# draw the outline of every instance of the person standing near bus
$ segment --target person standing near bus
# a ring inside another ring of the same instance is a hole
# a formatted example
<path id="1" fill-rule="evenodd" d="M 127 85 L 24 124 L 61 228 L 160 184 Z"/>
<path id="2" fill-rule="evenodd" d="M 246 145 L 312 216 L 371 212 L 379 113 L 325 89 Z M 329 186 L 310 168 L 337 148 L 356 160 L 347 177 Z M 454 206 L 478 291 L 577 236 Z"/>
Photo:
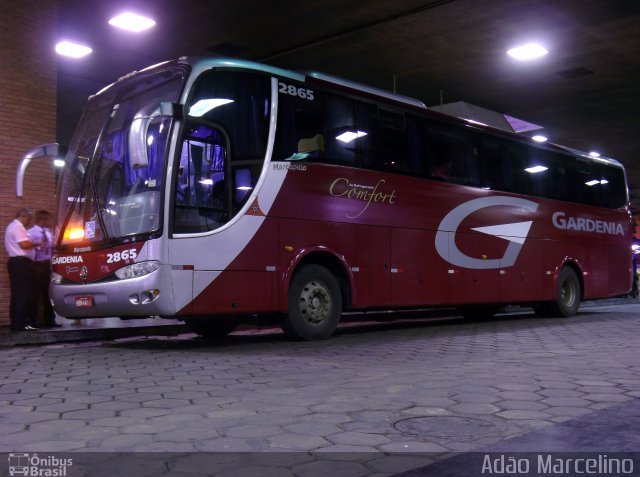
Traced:
<path id="1" fill-rule="evenodd" d="M 35 277 L 36 311 L 39 306 L 42 312 L 42 319 L 43 326 L 48 328 L 61 326 L 54 321 L 56 316 L 49 297 L 50 269 L 52 234 L 50 229 L 51 213 L 46 210 L 38 210 L 35 214 L 35 225 L 30 228 L 28 232 L 31 242 L 39 246 L 35 250 Z"/>
<path id="2" fill-rule="evenodd" d="M 6 250 L 9 257 L 7 264 L 10 284 L 10 321 L 11 329 L 15 331 L 27 331 L 38 330 L 35 326 L 35 306 L 34 281 L 35 276 L 34 261 L 36 244 L 31 241 L 26 228 L 31 220 L 31 213 L 26 209 L 18 209 L 15 218 L 6 228 L 4 240 Z"/>

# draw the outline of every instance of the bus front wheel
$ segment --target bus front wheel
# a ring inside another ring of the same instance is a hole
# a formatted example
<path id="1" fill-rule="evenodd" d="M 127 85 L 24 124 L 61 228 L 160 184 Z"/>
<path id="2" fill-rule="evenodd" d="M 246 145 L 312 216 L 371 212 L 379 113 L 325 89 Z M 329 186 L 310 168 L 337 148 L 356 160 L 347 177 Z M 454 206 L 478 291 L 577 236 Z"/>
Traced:
<path id="1" fill-rule="evenodd" d="M 288 337 L 298 340 L 319 340 L 328 338 L 335 330 L 339 322 L 342 310 L 342 296 L 337 280 L 330 271 L 320 265 L 304 265 L 294 275 L 289 289 L 288 302 L 289 311 L 282 321 L 282 329 Z"/>
<path id="2" fill-rule="evenodd" d="M 556 286 L 556 297 L 554 301 L 535 304 L 533 308 L 538 316 L 553 317 L 569 317 L 576 314 L 580 305 L 581 295 L 581 285 L 578 276 L 573 268 L 566 266 L 561 269 Z"/>

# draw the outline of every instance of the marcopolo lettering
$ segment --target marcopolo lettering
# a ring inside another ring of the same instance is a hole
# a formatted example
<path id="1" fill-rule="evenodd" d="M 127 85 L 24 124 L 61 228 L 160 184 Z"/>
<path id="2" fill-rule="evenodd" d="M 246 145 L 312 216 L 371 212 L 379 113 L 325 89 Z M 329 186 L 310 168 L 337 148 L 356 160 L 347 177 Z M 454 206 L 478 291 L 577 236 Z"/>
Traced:
<path id="1" fill-rule="evenodd" d="M 76 256 L 78 255 L 74 256 L 56 256 L 52 257 L 51 262 L 53 265 L 62 264 L 66 264 L 83 263 L 83 259 L 82 256 Z"/>
<path id="2" fill-rule="evenodd" d="M 624 235 L 624 229 L 622 224 L 614 222 L 598 220 L 581 217 L 577 217 L 567 216 L 566 212 L 557 211 L 552 216 L 552 222 L 555 227 L 562 230 L 570 230 L 613 235 Z"/>

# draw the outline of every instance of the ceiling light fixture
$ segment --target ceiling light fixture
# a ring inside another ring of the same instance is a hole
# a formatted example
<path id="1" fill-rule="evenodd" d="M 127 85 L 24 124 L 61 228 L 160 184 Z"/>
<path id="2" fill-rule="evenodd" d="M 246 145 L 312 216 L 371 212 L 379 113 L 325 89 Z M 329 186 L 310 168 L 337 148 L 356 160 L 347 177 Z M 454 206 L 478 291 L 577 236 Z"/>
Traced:
<path id="1" fill-rule="evenodd" d="M 109 24 L 118 28 L 137 33 L 148 29 L 154 26 L 156 22 L 149 18 L 129 12 L 125 12 L 109 20 Z"/>
<path id="2" fill-rule="evenodd" d="M 62 41 L 56 44 L 55 51 L 60 55 L 69 57 L 74 58 L 81 58 L 89 54 L 93 51 L 90 47 L 69 41 Z"/>
<path id="3" fill-rule="evenodd" d="M 518 60 L 523 61 L 530 60 L 541 57 L 547 54 L 549 52 L 544 47 L 536 43 L 530 43 L 517 47 L 513 48 L 507 51 L 508 55 Z"/>
<path id="4" fill-rule="evenodd" d="M 532 137 L 533 140 L 540 143 L 546 142 L 548 139 L 548 138 L 542 135 L 536 135 Z"/>

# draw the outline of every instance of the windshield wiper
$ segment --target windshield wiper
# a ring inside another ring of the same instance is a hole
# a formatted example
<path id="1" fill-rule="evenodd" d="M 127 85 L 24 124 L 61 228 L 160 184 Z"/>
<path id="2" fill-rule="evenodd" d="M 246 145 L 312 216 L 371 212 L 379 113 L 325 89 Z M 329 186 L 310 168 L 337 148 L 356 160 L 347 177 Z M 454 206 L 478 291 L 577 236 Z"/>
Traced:
<path id="1" fill-rule="evenodd" d="M 63 240 L 64 233 L 72 217 L 75 210 L 77 204 L 85 189 L 88 177 L 87 172 L 87 168 L 85 165 L 83 172 L 82 181 L 79 188 L 74 196 L 68 209 L 67 213 L 60 229 L 62 231 L 59 235 L 58 240 L 56 246 L 60 246 Z M 88 164 L 88 158 L 84 158 L 78 155 L 75 159 L 86 159 Z M 72 161 L 66 161 L 70 164 Z"/>
<path id="2" fill-rule="evenodd" d="M 105 222 L 102 213 L 102 207 L 98 195 L 96 181 L 95 176 L 89 180 L 91 187 L 93 195 L 94 209 L 97 215 L 104 239 L 108 241 L 111 239 L 106 228 Z"/>

